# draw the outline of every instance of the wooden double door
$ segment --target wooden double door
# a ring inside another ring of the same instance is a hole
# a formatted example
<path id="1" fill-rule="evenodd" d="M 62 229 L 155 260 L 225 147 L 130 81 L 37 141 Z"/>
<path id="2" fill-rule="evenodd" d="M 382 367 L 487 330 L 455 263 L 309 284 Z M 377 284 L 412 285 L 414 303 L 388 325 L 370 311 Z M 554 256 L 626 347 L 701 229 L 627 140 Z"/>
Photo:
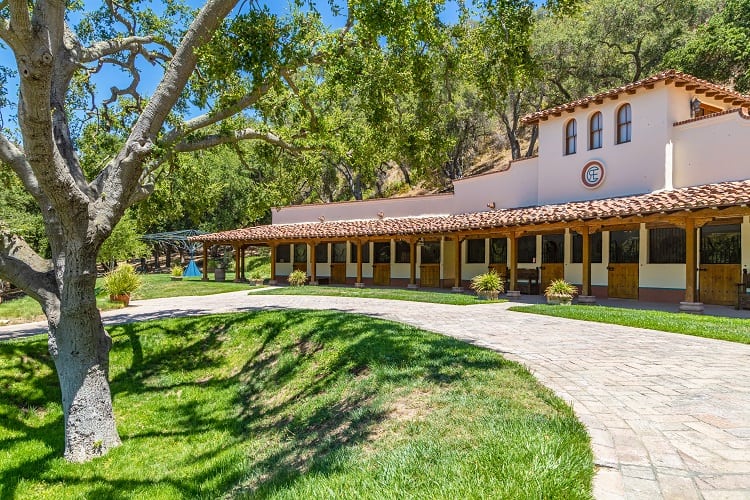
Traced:
<path id="1" fill-rule="evenodd" d="M 541 280 L 539 289 L 539 293 L 542 294 L 552 281 L 564 279 L 564 234 L 550 234 L 542 236 L 542 263 L 540 267 L 541 275 Z"/>
<path id="2" fill-rule="evenodd" d="M 330 280 L 331 284 L 346 284 L 346 263 L 331 263 L 331 267 Z"/>
<path id="3" fill-rule="evenodd" d="M 726 305 L 733 305 L 737 303 L 737 285 L 741 280 L 741 233 L 740 224 L 724 224 L 707 225 L 701 228 L 700 247 L 699 282 L 699 289 L 700 301 L 707 304 Z"/>
<path id="4" fill-rule="evenodd" d="M 608 272 L 608 297 L 613 298 L 638 299 L 639 285 L 639 263 L 611 263 L 607 268 Z"/>
<path id="5" fill-rule="evenodd" d="M 391 275 L 390 264 L 382 263 L 374 263 L 373 266 L 373 284 L 381 286 L 389 286 L 390 284 Z"/>
<path id="6" fill-rule="evenodd" d="M 436 288 L 440 286 L 440 268 L 439 264 L 424 264 L 420 266 L 420 286 L 428 288 Z"/>

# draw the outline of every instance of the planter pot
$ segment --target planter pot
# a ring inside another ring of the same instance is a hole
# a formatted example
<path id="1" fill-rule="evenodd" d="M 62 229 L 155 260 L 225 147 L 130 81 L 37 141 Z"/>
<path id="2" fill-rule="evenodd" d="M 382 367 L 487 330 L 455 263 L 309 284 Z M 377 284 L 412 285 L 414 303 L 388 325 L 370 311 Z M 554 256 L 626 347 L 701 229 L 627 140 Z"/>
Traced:
<path id="1" fill-rule="evenodd" d="M 548 304 L 561 305 L 571 305 L 572 301 L 572 296 L 568 295 L 556 294 L 551 294 L 546 296 Z"/>
<path id="2" fill-rule="evenodd" d="M 225 280 L 226 274 L 226 270 L 222 268 L 216 268 L 214 271 L 215 281 L 220 282 L 224 282 Z"/>
<path id="3" fill-rule="evenodd" d="M 498 300 L 499 295 L 499 291 L 477 291 L 477 297 L 481 300 Z"/>
<path id="4" fill-rule="evenodd" d="M 171 280 L 174 281 L 180 281 L 184 278 L 181 276 L 171 276 Z"/>
<path id="5" fill-rule="evenodd" d="M 259 280 L 254 280 L 254 282 L 255 286 L 259 286 L 263 285 L 263 280 L 261 279 Z"/>
<path id="6" fill-rule="evenodd" d="M 113 302 L 122 302 L 126 308 L 129 304 L 130 300 L 130 294 L 120 294 L 116 295 L 112 294 L 110 296 L 110 301 Z"/>

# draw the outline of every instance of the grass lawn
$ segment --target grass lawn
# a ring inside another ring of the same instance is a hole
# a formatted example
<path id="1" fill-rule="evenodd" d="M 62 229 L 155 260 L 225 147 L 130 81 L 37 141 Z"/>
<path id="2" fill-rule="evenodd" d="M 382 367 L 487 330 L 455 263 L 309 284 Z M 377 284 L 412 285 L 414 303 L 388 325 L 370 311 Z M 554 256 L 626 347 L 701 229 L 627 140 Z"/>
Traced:
<path id="1" fill-rule="evenodd" d="M 649 310 L 616 308 L 612 307 L 583 305 L 562 306 L 548 305 L 534 305 L 530 306 L 516 306 L 509 309 L 514 311 L 546 315 L 644 328 L 750 344 L 750 321 L 746 319 L 721 317 Z"/>
<path id="2" fill-rule="evenodd" d="M 63 448 L 62 420 L 57 379 L 50 362 L 45 336 L 0 344 L 0 498 L 266 498 L 591 498 L 593 460 L 586 432 L 569 407 L 536 382 L 526 370 L 493 352 L 403 325 L 339 312 L 270 311 L 166 320 L 110 328 L 114 342 L 110 374 L 122 446 L 85 465 L 69 464 L 60 458 Z"/>
<path id="3" fill-rule="evenodd" d="M 202 281 L 198 278 L 191 278 L 180 281 L 172 281 L 169 274 L 157 274 L 141 275 L 143 285 L 140 290 L 133 294 L 133 299 L 145 299 L 194 295 L 199 296 L 248 289 L 249 284 L 235 283 L 230 282 L 234 279 L 234 273 L 226 273 L 226 282 Z M 39 304 L 28 296 L 0 303 L 0 320 L 10 320 L 8 324 L 22 323 L 46 319 Z M 103 288 L 103 279 L 99 278 L 97 282 L 97 307 L 102 310 L 122 308 L 121 302 L 109 302 L 109 296 Z"/>
<path id="4" fill-rule="evenodd" d="M 481 300 L 472 295 L 457 293 L 417 290 L 382 288 L 356 288 L 349 286 L 304 286 L 302 287 L 285 287 L 259 291 L 252 294 L 275 295 L 302 295 L 335 296 L 386 299 L 458 305 L 467 305 L 497 302 L 504 302 L 505 299 L 494 301 Z"/>

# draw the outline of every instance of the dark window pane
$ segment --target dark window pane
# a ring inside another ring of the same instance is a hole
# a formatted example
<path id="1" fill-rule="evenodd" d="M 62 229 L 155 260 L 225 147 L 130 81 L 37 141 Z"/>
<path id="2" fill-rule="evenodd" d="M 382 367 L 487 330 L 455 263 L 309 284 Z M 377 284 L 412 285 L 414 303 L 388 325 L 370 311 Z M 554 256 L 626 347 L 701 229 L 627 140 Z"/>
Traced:
<path id="1" fill-rule="evenodd" d="M 547 263 L 564 263 L 564 234 L 555 234 L 553 235 L 542 235 L 542 262 Z"/>
<path id="2" fill-rule="evenodd" d="M 390 242 L 375 242 L 374 245 L 374 263 L 390 263 Z"/>
<path id="3" fill-rule="evenodd" d="M 396 254 L 395 263 L 410 263 L 410 243 L 402 241 L 396 241 Z"/>
<path id="4" fill-rule="evenodd" d="M 307 263 L 307 244 L 294 244 L 294 263 Z"/>
<path id="5" fill-rule="evenodd" d="M 686 249 L 685 230 L 681 228 L 655 228 L 649 230 L 649 263 L 685 263 L 686 259 L 685 255 Z"/>
<path id="6" fill-rule="evenodd" d="M 485 239 L 471 239 L 467 241 L 467 263 L 485 263 Z"/>
<path id="7" fill-rule="evenodd" d="M 490 240 L 490 264 L 507 264 L 507 238 L 495 238 Z"/>
<path id="8" fill-rule="evenodd" d="M 590 249 L 590 257 L 592 263 L 602 263 L 602 233 L 598 232 L 589 235 Z M 572 248 L 571 263 L 583 263 L 583 236 L 577 233 L 572 233 Z"/>
<path id="9" fill-rule="evenodd" d="M 632 123 L 631 108 L 629 104 L 625 104 L 618 109 L 617 116 L 617 144 L 631 142 L 631 125 Z"/>
<path id="10" fill-rule="evenodd" d="M 440 251 L 441 247 L 440 242 L 425 242 L 421 247 L 421 264 L 439 264 L 441 252 Z"/>
<path id="11" fill-rule="evenodd" d="M 331 259 L 333 263 L 346 263 L 346 243 L 332 243 L 331 253 L 332 251 Z M 355 249 L 355 261 L 356 259 L 356 247 Z"/>
<path id="12" fill-rule="evenodd" d="M 536 236 L 524 236 L 518 239 L 518 263 L 532 263 L 536 262 Z"/>
<path id="13" fill-rule="evenodd" d="M 362 263 L 370 263 L 370 247 L 369 243 L 362 243 Z M 351 241 L 350 246 L 350 263 L 357 263 L 357 244 Z"/>
<path id="14" fill-rule="evenodd" d="M 631 231 L 614 231 L 610 232 L 610 256 L 609 261 L 612 263 L 639 263 L 639 230 L 633 230 Z"/>
<path id="15" fill-rule="evenodd" d="M 589 149 L 598 149 L 602 147 L 602 116 L 601 112 L 597 112 L 591 117 L 590 124 Z"/>
<path id="16" fill-rule="evenodd" d="M 719 226 L 705 226 L 701 229 L 700 252 L 700 260 L 702 264 L 739 264 L 741 261 L 741 234 L 739 225 L 723 225 Z"/>
<path id="17" fill-rule="evenodd" d="M 276 247 L 276 263 L 290 263 L 290 247 L 289 243 L 284 245 L 280 245 Z"/>
<path id="18" fill-rule="evenodd" d="M 573 119 L 568 122 L 565 128 L 565 154 L 568 155 L 576 153 L 576 138 L 577 134 L 576 127 L 576 121 Z"/>
<path id="19" fill-rule="evenodd" d="M 316 263 L 328 263 L 328 243 L 320 243 L 315 246 L 315 259 Z"/>

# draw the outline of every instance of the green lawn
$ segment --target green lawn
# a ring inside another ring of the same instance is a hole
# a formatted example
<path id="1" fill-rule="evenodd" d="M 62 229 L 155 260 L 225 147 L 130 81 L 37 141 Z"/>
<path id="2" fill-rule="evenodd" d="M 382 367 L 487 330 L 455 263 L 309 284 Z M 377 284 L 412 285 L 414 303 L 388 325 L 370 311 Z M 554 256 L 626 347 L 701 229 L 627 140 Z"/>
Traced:
<path id="1" fill-rule="evenodd" d="M 286 287 L 257 291 L 252 294 L 275 295 L 303 295 L 326 296 L 337 296 L 367 298 L 373 298 L 435 303 L 457 305 L 467 305 L 497 302 L 504 302 L 504 299 L 496 301 L 479 300 L 473 295 L 457 293 L 417 290 L 382 288 L 356 288 L 349 286 L 305 286 L 301 287 Z"/>
<path id="2" fill-rule="evenodd" d="M 583 305 L 564 306 L 546 305 L 533 305 L 531 306 L 516 306 L 509 309 L 514 311 L 538 314 L 629 326 L 651 329 L 750 344 L 750 320 L 746 319 L 731 318 L 659 311 Z"/>
<path id="3" fill-rule="evenodd" d="M 227 273 L 225 282 L 208 281 L 204 282 L 197 278 L 184 279 L 180 281 L 172 281 L 169 274 L 157 274 L 141 275 L 143 282 L 143 287 L 133 294 L 133 300 L 194 295 L 199 296 L 248 289 L 249 284 L 233 283 L 234 273 Z M 44 316 L 38 303 L 29 297 L 23 297 L 18 299 L 3 302 L 0 306 L 0 319 L 8 320 L 12 323 L 20 323 L 43 320 Z M 121 302 L 109 302 L 109 296 L 103 288 L 103 279 L 99 278 L 97 282 L 97 306 L 102 310 L 121 308 Z M 213 275 L 208 276 L 213 280 Z"/>
<path id="4" fill-rule="evenodd" d="M 396 323 L 333 312 L 271 311 L 167 320 L 111 327 L 114 342 L 110 374 L 122 446 L 85 465 L 70 464 L 60 458 L 63 448 L 62 420 L 57 379 L 52 369 L 45 336 L 0 344 L 0 498 L 270 498 L 590 498 L 594 466 L 587 433 L 566 404 L 538 384 L 526 370 L 493 352 Z"/>

